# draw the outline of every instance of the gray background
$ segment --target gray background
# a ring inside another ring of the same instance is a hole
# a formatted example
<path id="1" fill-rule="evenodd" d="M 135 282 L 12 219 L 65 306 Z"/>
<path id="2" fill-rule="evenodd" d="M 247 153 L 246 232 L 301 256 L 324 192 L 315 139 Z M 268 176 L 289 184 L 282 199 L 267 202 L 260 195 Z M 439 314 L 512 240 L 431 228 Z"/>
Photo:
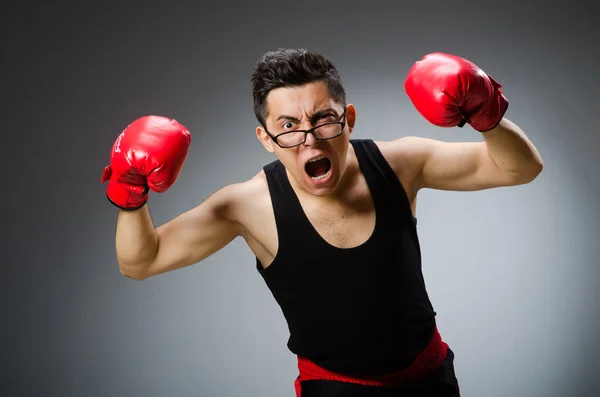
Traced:
<path id="1" fill-rule="evenodd" d="M 400 3 L 364 2 L 215 4 L 169 3 L 58 5 L 25 4 L 3 11 L 2 110 L 2 197 L 3 219 L 1 396 L 175 396 L 294 396 L 295 358 L 286 348 L 287 328 L 278 307 L 255 270 L 253 256 L 240 238 L 201 264 L 137 283 L 120 275 L 115 259 L 114 234 L 117 210 L 106 199 L 99 179 L 115 138 L 131 120 L 149 113 L 177 118 L 192 131 L 193 140 L 185 167 L 177 183 L 165 194 L 151 196 L 150 209 L 157 226 L 196 205 L 221 186 L 249 178 L 272 159 L 255 138 L 250 79 L 254 62 L 265 52 L 280 47 L 302 47 L 325 53 L 338 66 L 350 100 L 358 109 L 354 136 L 384 140 L 412 134 L 450 141 L 479 140 L 481 135 L 469 128 L 447 130 L 431 126 L 415 112 L 401 85 L 411 64 L 430 51 L 444 51 L 467 57 L 501 82 L 511 104 L 507 117 L 519 124 L 538 147 L 546 164 L 543 173 L 531 185 L 472 193 L 422 191 L 418 211 L 426 280 L 444 338 L 456 352 L 456 369 L 464 396 L 599 396 L 599 223 L 598 130 L 598 7 L 578 2 L 433 2 Z"/>

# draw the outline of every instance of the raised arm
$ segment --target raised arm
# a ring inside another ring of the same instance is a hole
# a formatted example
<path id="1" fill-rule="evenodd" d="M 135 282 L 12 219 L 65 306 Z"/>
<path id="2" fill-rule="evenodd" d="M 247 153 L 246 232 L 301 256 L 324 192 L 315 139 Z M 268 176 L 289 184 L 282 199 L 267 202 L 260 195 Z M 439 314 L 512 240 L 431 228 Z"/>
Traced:
<path id="1" fill-rule="evenodd" d="M 469 125 L 481 133 L 483 140 L 475 142 L 447 142 L 411 136 L 380 144 L 384 153 L 398 173 L 403 175 L 405 184 L 409 184 L 409 192 L 414 196 L 419 189 L 426 188 L 460 191 L 472 191 L 504 186 L 511 186 L 529 183 L 537 177 L 543 168 L 543 160 L 534 145 L 517 125 L 504 117 L 509 102 L 501 91 L 498 83 L 472 63 L 462 58 L 446 54 L 435 53 L 427 56 L 413 66 L 405 82 L 407 93 L 420 114 L 433 124 L 442 127 Z"/>
<path id="2" fill-rule="evenodd" d="M 473 191 L 526 184 L 534 180 L 542 170 L 543 163 L 537 149 L 518 126 L 507 119 L 503 119 L 497 127 L 485 133 L 483 141 L 448 142 L 413 136 L 403 137 L 393 141 L 378 143 L 383 152 L 397 172 L 406 174 L 405 183 L 410 183 L 413 195 L 420 190 L 425 188 L 454 191 Z"/>
<path id="3" fill-rule="evenodd" d="M 158 228 L 154 227 L 147 205 L 149 191 L 164 192 L 172 186 L 178 177 L 183 166 L 191 140 L 191 135 L 187 129 L 175 120 L 159 116 L 146 116 L 132 122 L 117 138 L 112 149 L 110 165 L 105 168 L 100 182 L 108 182 L 106 193 L 108 199 L 120 209 L 117 221 L 116 236 L 116 255 L 120 271 L 125 276 L 139 280 L 196 263 L 210 255 L 230 242 L 239 232 L 238 224 L 234 219 L 234 208 L 236 204 L 236 193 L 241 185 L 231 185 L 218 191 L 197 207 L 181 215 Z"/>

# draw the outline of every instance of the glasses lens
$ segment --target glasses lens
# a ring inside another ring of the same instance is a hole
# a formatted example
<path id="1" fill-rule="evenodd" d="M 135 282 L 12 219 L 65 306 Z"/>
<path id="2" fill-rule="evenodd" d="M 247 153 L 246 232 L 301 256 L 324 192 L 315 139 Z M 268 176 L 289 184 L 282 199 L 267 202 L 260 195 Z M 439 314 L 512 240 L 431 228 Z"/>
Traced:
<path id="1" fill-rule="evenodd" d="M 304 132 L 291 132 L 289 133 L 285 133 L 278 136 L 277 139 L 278 143 L 282 146 L 292 146 L 300 144 L 304 139 Z"/>
<path id="2" fill-rule="evenodd" d="M 319 127 L 314 130 L 315 135 L 320 139 L 325 139 L 332 138 L 340 134 L 342 130 L 342 128 L 341 124 L 337 123 L 333 124 L 324 125 Z"/>
<path id="3" fill-rule="evenodd" d="M 317 139 L 328 139 L 333 138 L 341 134 L 343 128 L 340 123 L 331 124 L 323 125 L 319 127 L 314 130 L 314 134 Z M 277 142 L 283 147 L 290 147 L 295 146 L 300 144 L 304 141 L 305 135 L 303 131 L 284 133 L 277 136 Z"/>

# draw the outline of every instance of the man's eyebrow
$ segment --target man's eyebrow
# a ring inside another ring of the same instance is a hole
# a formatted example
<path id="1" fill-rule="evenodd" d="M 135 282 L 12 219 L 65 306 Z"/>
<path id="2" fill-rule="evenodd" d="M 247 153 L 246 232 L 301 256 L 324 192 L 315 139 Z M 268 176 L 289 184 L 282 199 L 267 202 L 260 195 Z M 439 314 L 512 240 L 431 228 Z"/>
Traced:
<path id="1" fill-rule="evenodd" d="M 317 111 L 312 115 L 311 116 L 311 122 L 313 125 L 316 121 L 324 116 L 332 113 L 337 117 L 339 116 L 337 111 L 335 109 L 331 108 L 325 108 Z"/>
<path id="2" fill-rule="evenodd" d="M 332 108 L 326 108 L 316 111 L 311 117 L 311 119 L 315 119 L 323 116 L 327 114 L 332 113 L 335 115 L 339 115 L 337 114 L 339 113 Z"/>
<path id="3" fill-rule="evenodd" d="M 337 111 L 332 108 L 325 108 L 317 111 L 311 115 L 311 123 L 327 114 L 332 113 L 337 116 L 339 116 Z M 281 115 L 275 120 L 284 120 L 299 121 L 301 120 L 296 117 L 288 115 Z"/>
<path id="4" fill-rule="evenodd" d="M 285 115 L 281 115 L 275 120 L 286 120 L 299 121 L 299 119 L 293 116 Z"/>

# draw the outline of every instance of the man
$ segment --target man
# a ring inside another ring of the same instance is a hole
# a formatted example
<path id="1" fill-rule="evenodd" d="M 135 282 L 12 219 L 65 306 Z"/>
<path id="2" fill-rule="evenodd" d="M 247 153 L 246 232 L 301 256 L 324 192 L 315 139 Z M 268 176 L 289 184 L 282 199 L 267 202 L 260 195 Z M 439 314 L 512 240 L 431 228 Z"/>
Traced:
<path id="1" fill-rule="evenodd" d="M 255 131 L 264 148 L 278 157 L 247 182 L 232 184 L 215 192 L 197 207 L 155 229 L 146 204 L 150 191 L 165 192 L 176 180 L 184 163 L 192 137 L 185 127 L 174 120 L 156 116 L 143 117 L 130 124 L 115 141 L 110 164 L 102 175 L 102 182 L 108 181 L 107 196 L 119 209 L 116 233 L 116 254 L 122 275 L 140 280 L 200 262 L 241 235 L 256 257 L 257 268 L 282 309 L 290 330 L 289 349 L 298 356 L 299 374 L 295 384 L 297 396 L 460 396 L 453 368 L 453 352 L 440 336 L 435 323 L 435 313 L 427 295 L 421 270 L 421 258 L 416 226 L 417 193 L 424 188 L 460 191 L 470 191 L 529 183 L 542 171 L 542 161 L 536 149 L 516 125 L 504 117 L 509 104 L 498 83 L 464 58 L 442 53 L 429 54 L 413 65 L 405 81 L 405 89 L 416 108 L 431 123 L 444 127 L 468 125 L 484 137 L 479 142 L 450 143 L 410 136 L 386 142 L 350 138 L 356 119 L 356 108 L 348 102 L 337 70 L 324 56 L 302 50 L 283 50 L 267 53 L 258 62 L 252 78 L 255 114 L 260 124 Z"/>

